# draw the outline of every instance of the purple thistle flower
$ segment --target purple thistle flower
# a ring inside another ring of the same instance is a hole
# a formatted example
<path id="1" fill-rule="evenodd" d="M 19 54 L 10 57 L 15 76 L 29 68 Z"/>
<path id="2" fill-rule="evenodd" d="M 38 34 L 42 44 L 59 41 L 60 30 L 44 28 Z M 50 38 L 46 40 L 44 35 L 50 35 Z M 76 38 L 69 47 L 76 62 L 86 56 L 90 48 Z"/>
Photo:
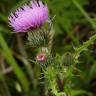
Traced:
<path id="1" fill-rule="evenodd" d="M 15 14 L 11 13 L 11 14 L 8 19 L 9 19 L 9 23 L 16 33 L 17 32 L 26 32 L 30 30 L 33 30 L 40 27 L 41 26 L 49 19 L 48 13 L 48 9 L 47 5 L 44 5 L 41 1 L 37 2 L 34 0 L 32 2 L 31 0 L 31 5 L 24 5 L 23 7 L 16 10 Z"/>

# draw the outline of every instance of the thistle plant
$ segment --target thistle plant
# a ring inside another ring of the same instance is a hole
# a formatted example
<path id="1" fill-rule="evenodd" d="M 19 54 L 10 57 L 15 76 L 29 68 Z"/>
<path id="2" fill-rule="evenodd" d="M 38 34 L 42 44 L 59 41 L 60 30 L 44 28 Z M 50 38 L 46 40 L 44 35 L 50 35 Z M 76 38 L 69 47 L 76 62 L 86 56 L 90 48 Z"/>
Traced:
<path id="1" fill-rule="evenodd" d="M 34 57 L 34 58 L 32 61 L 32 63 L 34 63 L 41 68 L 42 72 L 44 76 L 45 81 L 44 81 L 46 89 L 46 95 L 51 94 L 51 96 L 73 96 L 71 91 L 73 87 L 72 82 L 73 77 L 76 75 L 75 72 L 80 71 L 76 68 L 76 64 L 78 64 L 80 54 L 87 49 L 88 49 L 89 46 L 93 44 L 96 39 L 96 35 L 93 35 L 89 40 L 85 42 L 78 48 L 74 48 L 74 52 L 73 53 L 69 52 L 64 53 L 62 56 L 58 55 L 58 53 L 56 52 L 54 53 L 54 47 L 53 42 L 54 44 L 54 38 L 55 33 L 53 25 L 53 20 L 51 19 L 50 18 L 49 12 L 47 4 L 43 4 L 43 2 L 42 1 L 38 1 L 32 0 L 29 5 L 24 5 L 23 7 L 19 8 L 13 13 L 11 13 L 8 19 L 9 21 L 9 25 L 13 28 L 14 32 L 14 34 L 17 34 L 22 33 L 22 34 L 26 33 L 26 38 L 27 36 L 26 42 L 26 46 L 33 48 L 34 48 L 37 50 L 38 50 Z M 28 82 L 25 78 L 24 75 L 23 78 L 26 82 L 26 84 L 22 84 L 24 83 L 20 82 L 25 89 L 25 91 L 27 90 L 28 93 L 28 88 L 26 89 L 26 85 L 28 83 L 28 85 L 27 87 L 30 87 Z M 28 65 L 26 66 L 30 76 L 31 77 L 32 72 L 30 69 L 31 65 L 28 63 Z M 96 30 L 94 23 L 90 18 L 90 17 L 87 16 L 87 18 L 92 26 Z M 75 5 L 84 13 L 84 11 L 82 11 L 82 8 L 78 7 L 78 3 L 73 1 L 75 1 L 76 0 L 72 0 Z M 2 37 L 0 37 L 0 41 L 3 41 L 4 44 L 6 42 L 4 42 Z M 20 75 L 17 77 L 21 80 L 20 76 L 22 76 L 22 75 Z M 12 58 L 13 62 L 15 62 L 13 58 L 11 57 L 9 58 Z M 19 70 L 20 74 L 21 73 L 23 72 Z M 3 48 L 4 48 L 3 44 L 1 44 Z M 15 67 L 12 64 L 13 68 Z M 83 15 L 86 16 L 86 14 Z M 6 51 L 5 48 L 4 51 Z M 30 60 L 28 58 L 26 59 Z M 51 92 L 48 91 L 52 90 L 51 91 Z M 15 65 L 16 67 L 16 62 Z M 18 76 L 18 73 L 16 73 L 17 74 Z M 54 55 L 52 54 L 56 54 Z M 27 61 L 29 62 L 31 61 Z M 33 83 L 35 83 L 34 81 Z M 27 94 L 26 96 L 28 96 Z M 9 52 L 8 53 L 9 55 Z M 18 66 L 17 67 L 18 69 Z"/>

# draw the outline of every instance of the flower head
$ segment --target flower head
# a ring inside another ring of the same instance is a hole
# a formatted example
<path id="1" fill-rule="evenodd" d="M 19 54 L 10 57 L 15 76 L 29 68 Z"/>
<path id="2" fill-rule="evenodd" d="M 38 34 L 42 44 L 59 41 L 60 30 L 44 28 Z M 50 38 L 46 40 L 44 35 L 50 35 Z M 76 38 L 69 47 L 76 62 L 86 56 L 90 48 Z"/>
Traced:
<path id="1" fill-rule="evenodd" d="M 36 58 L 37 61 L 42 62 L 46 60 L 46 55 L 43 53 L 39 53 Z"/>
<path id="2" fill-rule="evenodd" d="M 48 13 L 48 9 L 47 5 L 45 5 L 40 1 L 36 2 L 38 1 L 32 0 L 30 5 L 25 5 L 21 8 L 17 9 L 15 13 L 13 14 L 12 12 L 11 14 L 8 19 L 9 19 L 9 23 L 13 28 L 15 32 L 27 32 L 28 30 L 32 30 L 38 28 L 44 24 L 49 18 Z"/>

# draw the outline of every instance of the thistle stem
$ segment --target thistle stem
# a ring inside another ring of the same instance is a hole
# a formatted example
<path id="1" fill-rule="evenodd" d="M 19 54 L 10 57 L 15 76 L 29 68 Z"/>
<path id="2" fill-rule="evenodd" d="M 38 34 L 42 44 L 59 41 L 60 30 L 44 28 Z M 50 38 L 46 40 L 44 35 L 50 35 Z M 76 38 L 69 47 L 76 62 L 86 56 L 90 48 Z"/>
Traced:
<path id="1" fill-rule="evenodd" d="M 74 56 L 75 60 L 78 60 L 79 57 L 81 52 L 85 50 L 92 44 L 93 44 L 96 39 L 96 34 L 92 36 L 92 38 L 91 36 L 89 40 L 83 43 L 83 45 L 78 48 L 75 48 L 75 51 Z"/>
<path id="2" fill-rule="evenodd" d="M 53 49 L 53 39 L 54 39 L 54 34 L 56 33 L 54 32 L 53 25 L 52 25 L 52 21 L 50 21 L 48 32 L 49 33 L 49 44 L 48 43 L 49 50 L 51 55 L 52 54 L 52 49 Z M 50 33 L 49 33 L 50 32 Z"/>

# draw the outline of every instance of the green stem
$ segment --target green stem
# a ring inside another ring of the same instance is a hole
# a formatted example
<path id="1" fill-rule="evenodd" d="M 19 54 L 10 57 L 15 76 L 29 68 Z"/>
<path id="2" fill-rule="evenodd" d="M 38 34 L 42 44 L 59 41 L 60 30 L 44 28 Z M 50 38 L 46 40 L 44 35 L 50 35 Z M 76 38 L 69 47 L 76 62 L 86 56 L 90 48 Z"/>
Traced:
<path id="1" fill-rule="evenodd" d="M 53 27 L 52 27 L 49 34 L 49 44 L 48 45 L 50 53 L 51 54 L 53 50 L 52 51 L 53 47 L 53 43 L 54 35 L 54 31 Z"/>
<path id="2" fill-rule="evenodd" d="M 81 52 L 85 50 L 92 44 L 93 44 L 93 43 L 96 39 L 96 34 L 92 36 L 92 38 L 91 36 L 89 40 L 83 43 L 83 45 L 78 48 L 75 48 L 75 55 L 74 53 L 75 60 L 78 60 L 79 57 Z"/>
<path id="3" fill-rule="evenodd" d="M 59 92 L 57 86 L 58 88 L 56 80 L 57 69 L 56 71 L 55 68 L 51 66 L 52 67 L 47 68 L 45 72 L 44 71 L 45 76 L 48 80 L 49 82 L 48 83 L 48 87 L 53 91 L 51 92 L 55 95 L 53 96 L 66 96 L 62 94 L 66 94 L 63 92 Z"/>
<path id="4" fill-rule="evenodd" d="M 0 34 L 0 46 L 1 46 L 3 50 L 2 53 L 6 59 L 8 63 L 12 66 L 13 70 L 15 73 L 17 77 L 22 85 L 25 92 L 27 93 L 29 89 L 29 84 L 27 79 L 24 73 L 20 68 L 13 57 L 11 51 L 7 45 L 6 42 L 3 37 L 1 33 Z"/>

